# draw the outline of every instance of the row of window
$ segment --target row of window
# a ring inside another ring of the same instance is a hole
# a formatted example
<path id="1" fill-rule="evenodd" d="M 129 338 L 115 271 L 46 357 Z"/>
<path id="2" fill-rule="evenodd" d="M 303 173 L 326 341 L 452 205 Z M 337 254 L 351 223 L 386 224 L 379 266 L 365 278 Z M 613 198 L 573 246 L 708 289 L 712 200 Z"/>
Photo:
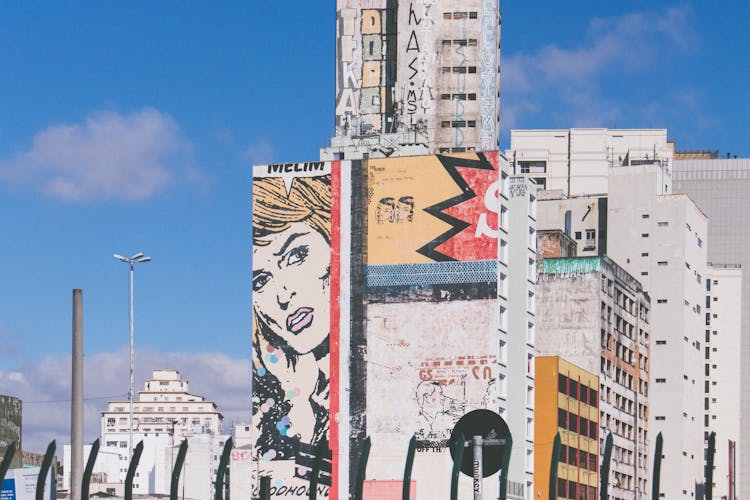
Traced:
<path id="1" fill-rule="evenodd" d="M 477 93 L 452 93 L 454 94 L 449 93 L 445 93 L 440 96 L 441 100 L 463 100 L 476 101 L 477 97 Z"/>
<path id="2" fill-rule="evenodd" d="M 562 428 L 589 438 L 596 439 L 598 424 L 587 419 L 579 416 L 574 413 L 570 413 L 563 409 L 558 409 L 558 426 Z"/>
<path id="3" fill-rule="evenodd" d="M 568 481 L 558 478 L 557 494 L 558 498 L 563 499 L 588 500 L 598 500 L 597 488 L 595 487 L 577 483 L 573 481 Z"/>
<path id="4" fill-rule="evenodd" d="M 478 19 L 478 12 L 474 11 L 470 11 L 468 12 L 443 12 L 443 18 L 447 20 L 451 20 L 472 19 Z"/>
<path id="5" fill-rule="evenodd" d="M 457 39 L 449 40 L 451 39 L 442 40 L 442 47 L 456 46 L 467 47 L 465 46 L 473 47 L 477 47 L 477 39 Z"/>
<path id="6" fill-rule="evenodd" d="M 563 374 L 558 374 L 558 391 L 586 404 L 597 407 L 598 397 L 598 391 L 585 385 L 580 384 L 576 381 L 571 379 Z"/>
<path id="7" fill-rule="evenodd" d="M 597 471 L 597 455 L 595 454 L 564 445 L 560 445 L 560 451 L 559 462 L 585 469 L 592 471 Z"/>
<path id="8" fill-rule="evenodd" d="M 449 121 L 451 120 L 441 121 L 441 128 L 476 128 L 476 120 L 457 120 Z"/>
<path id="9" fill-rule="evenodd" d="M 445 66 L 440 69 L 443 74 L 476 74 L 477 72 L 477 66 Z"/>

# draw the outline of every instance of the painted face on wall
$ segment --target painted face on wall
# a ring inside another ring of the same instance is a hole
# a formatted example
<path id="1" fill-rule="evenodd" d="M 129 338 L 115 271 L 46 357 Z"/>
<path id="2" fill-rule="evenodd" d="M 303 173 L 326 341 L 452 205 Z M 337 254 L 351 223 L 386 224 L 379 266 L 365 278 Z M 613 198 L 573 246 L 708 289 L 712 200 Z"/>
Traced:
<path id="1" fill-rule="evenodd" d="M 330 330 L 330 295 L 329 290 L 330 268 L 330 246 L 319 232 L 303 222 L 296 222 L 284 231 L 265 237 L 269 244 L 265 246 L 253 246 L 253 309 L 260 321 L 295 352 L 299 354 L 309 353 L 326 339 Z"/>

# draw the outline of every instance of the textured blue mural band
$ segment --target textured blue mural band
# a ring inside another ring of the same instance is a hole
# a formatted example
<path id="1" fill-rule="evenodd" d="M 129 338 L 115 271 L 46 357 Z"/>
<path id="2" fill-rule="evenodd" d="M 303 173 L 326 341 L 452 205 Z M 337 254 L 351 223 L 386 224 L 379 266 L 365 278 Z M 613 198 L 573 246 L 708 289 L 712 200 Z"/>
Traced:
<path id="1" fill-rule="evenodd" d="M 457 261 L 411 264 L 375 265 L 366 265 L 367 288 L 378 287 L 447 284 L 459 284 L 496 282 L 498 265 L 496 260 L 483 260 L 481 261 Z"/>

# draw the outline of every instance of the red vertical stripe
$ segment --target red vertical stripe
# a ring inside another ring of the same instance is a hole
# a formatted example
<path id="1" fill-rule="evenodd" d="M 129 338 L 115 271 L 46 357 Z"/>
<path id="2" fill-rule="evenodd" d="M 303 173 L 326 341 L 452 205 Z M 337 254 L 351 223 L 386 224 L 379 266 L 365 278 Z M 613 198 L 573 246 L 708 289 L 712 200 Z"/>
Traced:
<path id="1" fill-rule="evenodd" d="M 331 246 L 330 279 L 330 313 L 331 311 L 329 340 L 330 350 L 330 388 L 329 411 L 330 421 L 330 444 L 332 452 L 332 483 L 329 498 L 338 499 L 339 431 L 338 425 L 339 409 L 339 394 L 340 320 L 340 273 L 341 251 L 340 232 L 341 216 L 341 190 L 340 161 L 333 161 L 331 165 Z"/>

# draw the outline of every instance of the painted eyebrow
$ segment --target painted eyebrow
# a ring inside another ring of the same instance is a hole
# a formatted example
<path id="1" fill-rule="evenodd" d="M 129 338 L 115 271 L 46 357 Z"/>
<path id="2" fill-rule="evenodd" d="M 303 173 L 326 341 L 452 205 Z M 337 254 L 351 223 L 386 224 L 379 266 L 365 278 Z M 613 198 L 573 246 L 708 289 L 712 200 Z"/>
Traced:
<path id="1" fill-rule="evenodd" d="M 265 269 L 259 269 L 253 271 L 253 279 L 254 279 L 258 276 L 266 272 Z"/>
<path id="2" fill-rule="evenodd" d="M 288 247 L 296 238 L 309 234 L 309 232 L 305 232 L 303 233 L 297 233 L 290 235 L 290 236 L 282 246 L 278 252 L 272 254 L 275 256 L 280 256 L 285 252 Z"/>

